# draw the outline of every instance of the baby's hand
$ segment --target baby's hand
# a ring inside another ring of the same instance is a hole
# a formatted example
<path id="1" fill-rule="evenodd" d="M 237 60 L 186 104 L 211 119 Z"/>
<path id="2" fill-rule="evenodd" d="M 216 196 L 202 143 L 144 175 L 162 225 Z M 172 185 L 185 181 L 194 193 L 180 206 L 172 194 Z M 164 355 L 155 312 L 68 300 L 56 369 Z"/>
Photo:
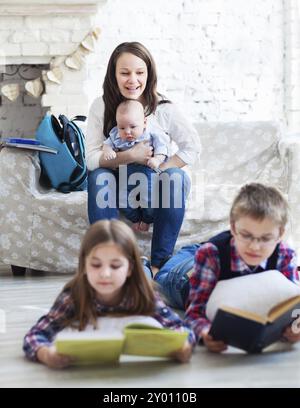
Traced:
<path id="1" fill-rule="evenodd" d="M 185 363 L 189 361 L 191 357 L 192 353 L 192 346 L 188 343 L 190 342 L 186 341 L 182 348 L 179 350 L 171 354 L 171 357 L 178 361 L 182 363 Z"/>
<path id="2" fill-rule="evenodd" d="M 108 151 L 104 151 L 103 153 L 105 161 L 106 160 L 111 160 L 116 158 L 116 152 L 115 152 L 112 150 Z"/>
<path id="3" fill-rule="evenodd" d="M 210 330 L 206 330 L 201 333 L 204 344 L 208 349 L 208 350 L 212 352 L 219 353 L 224 351 L 227 349 L 227 345 L 222 341 L 218 341 L 213 339 L 213 337 L 208 334 L 208 331 Z"/>
<path id="4" fill-rule="evenodd" d="M 67 367 L 71 364 L 72 360 L 69 356 L 64 355 L 57 353 L 57 352 L 54 346 L 49 347 L 45 346 L 42 347 L 37 350 L 37 357 L 39 361 L 51 368 L 63 368 Z"/>
<path id="5" fill-rule="evenodd" d="M 153 169 L 157 169 L 161 163 L 157 158 L 153 157 L 149 159 L 148 158 L 147 165 L 147 166 Z"/>

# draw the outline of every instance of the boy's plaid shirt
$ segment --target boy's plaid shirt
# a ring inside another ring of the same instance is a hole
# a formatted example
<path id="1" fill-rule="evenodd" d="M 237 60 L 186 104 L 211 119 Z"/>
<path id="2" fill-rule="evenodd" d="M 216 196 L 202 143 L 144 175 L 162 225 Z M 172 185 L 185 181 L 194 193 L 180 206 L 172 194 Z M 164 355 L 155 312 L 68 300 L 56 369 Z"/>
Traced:
<path id="1" fill-rule="evenodd" d="M 195 255 L 195 263 L 194 272 L 190 278 L 190 288 L 188 304 L 185 317 L 185 321 L 194 331 L 198 341 L 201 337 L 201 331 L 205 328 L 209 328 L 211 324 L 206 317 L 206 305 L 211 293 L 218 281 L 220 273 L 220 266 L 219 255 L 217 247 L 211 243 L 206 243 L 198 249 Z M 296 254 L 295 251 L 282 242 L 280 242 L 278 260 L 276 269 L 285 275 L 289 279 L 299 284 L 299 278 L 297 268 Z M 232 238 L 230 243 L 231 259 L 231 271 L 244 275 L 249 274 L 253 272 L 238 255 L 234 242 L 234 238 Z M 265 269 L 267 263 L 267 259 L 260 266 Z"/>

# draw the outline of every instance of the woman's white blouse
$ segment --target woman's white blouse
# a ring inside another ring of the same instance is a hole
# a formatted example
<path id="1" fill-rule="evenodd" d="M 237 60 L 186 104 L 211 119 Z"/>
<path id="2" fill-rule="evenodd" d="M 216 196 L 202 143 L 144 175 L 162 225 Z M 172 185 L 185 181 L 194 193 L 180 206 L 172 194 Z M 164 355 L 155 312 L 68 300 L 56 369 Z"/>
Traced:
<path id="1" fill-rule="evenodd" d="M 173 103 L 166 103 L 158 105 L 155 113 L 147 117 L 147 120 L 151 125 L 160 127 L 167 135 L 171 153 L 176 155 L 184 162 L 189 165 L 194 164 L 200 154 L 201 148 L 200 139 L 196 130 L 179 111 Z M 100 158 L 102 154 L 102 144 L 104 139 L 103 131 L 104 109 L 104 103 L 102 97 L 98 97 L 94 101 L 91 106 L 88 117 L 86 141 L 86 157 L 88 169 L 92 171 L 99 167 Z"/>

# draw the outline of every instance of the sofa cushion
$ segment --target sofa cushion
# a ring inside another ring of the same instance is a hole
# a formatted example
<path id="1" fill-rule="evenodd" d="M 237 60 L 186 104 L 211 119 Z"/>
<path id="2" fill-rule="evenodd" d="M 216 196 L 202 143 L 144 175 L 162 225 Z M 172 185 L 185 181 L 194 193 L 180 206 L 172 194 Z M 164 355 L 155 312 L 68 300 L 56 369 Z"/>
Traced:
<path id="1" fill-rule="evenodd" d="M 278 124 L 270 122 L 229 122 L 227 123 L 201 123 L 196 126 L 201 138 L 204 153 L 201 157 L 200 167 L 203 169 L 205 184 L 219 184 L 231 182 L 233 184 L 240 185 L 250 180 L 257 179 L 262 171 L 277 154 L 277 146 L 280 134 Z"/>

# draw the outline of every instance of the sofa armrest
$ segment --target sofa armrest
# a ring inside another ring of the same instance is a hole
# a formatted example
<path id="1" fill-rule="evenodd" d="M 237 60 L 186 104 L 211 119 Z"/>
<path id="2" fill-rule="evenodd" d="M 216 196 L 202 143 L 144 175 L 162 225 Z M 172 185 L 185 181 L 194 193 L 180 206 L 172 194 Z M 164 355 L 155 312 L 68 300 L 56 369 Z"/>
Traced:
<path id="1" fill-rule="evenodd" d="M 0 152 L 0 194 L 1 198 L 0 209 L 0 227 L 1 231 L 0 244 L 0 260 L 6 264 L 13 264 L 19 266 L 29 266 L 30 252 L 28 249 L 28 243 L 31 239 L 32 232 L 33 216 L 32 203 L 33 191 L 38 187 L 40 172 L 38 153 L 9 148 L 2 148 Z M 22 259 L 22 262 L 18 261 Z"/>
<path id="2" fill-rule="evenodd" d="M 290 215 L 291 232 L 292 238 L 292 243 L 299 255 L 300 253 L 300 135 L 296 135 L 290 136 L 281 139 L 279 143 L 279 150 L 287 171 L 287 190 Z"/>
<path id="3" fill-rule="evenodd" d="M 17 191 L 21 194 L 24 194 L 30 196 L 32 190 L 38 189 L 41 171 L 38 153 L 33 151 L 29 151 L 21 149 L 7 148 L 3 147 L 0 151 L 0 176 L 1 180 L 4 184 L 5 188 L 15 192 Z"/>

